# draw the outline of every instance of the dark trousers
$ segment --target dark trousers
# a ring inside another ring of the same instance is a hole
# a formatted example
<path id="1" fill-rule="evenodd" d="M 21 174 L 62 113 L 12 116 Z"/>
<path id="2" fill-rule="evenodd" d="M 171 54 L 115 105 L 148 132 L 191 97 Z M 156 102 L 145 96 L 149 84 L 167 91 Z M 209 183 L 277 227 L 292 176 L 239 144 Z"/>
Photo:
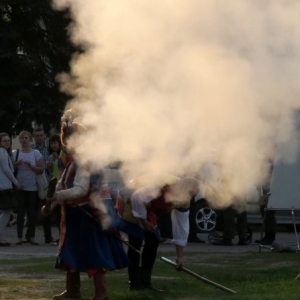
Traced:
<path id="1" fill-rule="evenodd" d="M 140 263 L 140 258 L 141 260 L 141 267 L 147 269 L 152 269 L 154 265 L 157 253 L 157 250 L 159 245 L 159 241 L 156 234 L 151 232 L 145 231 L 145 242 L 141 256 L 140 254 L 130 248 L 128 248 L 127 254 L 129 259 L 131 263 L 131 267 L 138 268 Z M 129 240 L 129 244 L 131 245 L 138 250 L 140 250 L 143 242 L 143 240 L 130 235 L 128 236 Z"/>
<path id="2" fill-rule="evenodd" d="M 264 205 L 263 204 L 260 208 L 262 217 L 264 218 L 265 229 L 265 233 L 268 234 L 274 234 L 275 236 L 277 229 L 277 223 L 275 213 L 277 212 L 274 210 L 265 210 L 266 206 Z"/>
<path id="3" fill-rule="evenodd" d="M 58 228 L 60 230 L 61 209 L 60 205 L 56 205 L 52 213 L 42 218 L 42 223 L 44 232 L 45 242 L 48 243 L 52 241 L 53 240 L 51 228 L 52 224 L 52 215 L 54 215 L 55 221 Z"/>
<path id="4" fill-rule="evenodd" d="M 47 215 L 42 217 L 42 223 L 44 232 L 45 242 L 47 243 L 51 242 L 53 238 L 52 239 L 51 224 L 51 214 Z"/>
<path id="5" fill-rule="evenodd" d="M 240 240 L 245 240 L 247 237 L 247 213 L 246 211 L 239 213 L 235 211 L 231 206 L 223 211 L 223 235 L 224 239 L 233 239 L 235 234 L 235 216 L 237 219 L 237 230 L 239 237 Z"/>
<path id="6" fill-rule="evenodd" d="M 36 191 L 26 191 L 22 190 L 17 192 L 18 203 L 17 224 L 17 234 L 19 239 L 24 237 L 23 236 L 24 223 L 25 213 L 27 216 L 27 230 L 28 238 L 33 238 L 35 237 L 35 233 L 37 218 L 39 203 L 38 192 Z"/>

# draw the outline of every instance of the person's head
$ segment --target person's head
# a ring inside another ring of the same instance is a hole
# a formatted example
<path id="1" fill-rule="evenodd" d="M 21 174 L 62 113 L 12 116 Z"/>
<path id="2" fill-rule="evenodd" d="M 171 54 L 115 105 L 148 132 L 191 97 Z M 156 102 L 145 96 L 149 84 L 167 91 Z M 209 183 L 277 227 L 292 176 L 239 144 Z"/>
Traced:
<path id="1" fill-rule="evenodd" d="M 12 152 L 11 144 L 11 140 L 8 134 L 6 133 L 0 133 L 0 147 L 5 149 L 9 154 L 10 156 Z"/>
<path id="2" fill-rule="evenodd" d="M 19 141 L 22 147 L 22 148 L 26 148 L 30 147 L 30 145 L 32 141 L 32 136 L 30 132 L 26 131 L 21 131 L 19 135 Z"/>
<path id="3" fill-rule="evenodd" d="M 83 124 L 82 122 L 82 118 L 76 117 L 78 118 L 74 118 L 74 115 L 72 114 L 72 110 L 67 110 L 64 114 L 61 119 L 61 135 L 60 133 L 61 143 L 63 147 L 65 147 L 68 153 L 72 153 L 74 154 L 75 149 L 71 149 L 69 144 L 68 146 L 68 142 L 71 137 L 74 138 L 74 136 L 84 133 L 86 133 L 87 129 Z"/>
<path id="4" fill-rule="evenodd" d="M 43 145 L 44 142 L 46 137 L 45 133 L 43 128 L 35 128 L 33 132 L 33 137 L 35 141 L 36 144 L 39 145 Z"/>
<path id="5" fill-rule="evenodd" d="M 58 154 L 59 154 L 61 149 L 61 145 L 60 136 L 58 135 L 52 135 L 51 137 L 50 135 L 49 142 L 48 150 L 49 154 L 51 154 L 55 152 Z"/>

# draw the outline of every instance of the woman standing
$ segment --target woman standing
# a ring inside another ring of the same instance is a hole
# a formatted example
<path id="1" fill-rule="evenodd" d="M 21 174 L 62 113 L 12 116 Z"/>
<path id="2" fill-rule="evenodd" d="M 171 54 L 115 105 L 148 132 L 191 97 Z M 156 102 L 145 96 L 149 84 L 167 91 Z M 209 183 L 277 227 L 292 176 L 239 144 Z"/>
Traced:
<path id="1" fill-rule="evenodd" d="M 12 189 L 12 184 L 14 184 L 17 189 L 21 189 L 21 185 L 19 184 L 17 180 L 14 176 L 13 171 L 12 156 L 11 141 L 9 135 L 6 133 L 0 133 L 0 195 L 4 195 L 5 192 L 10 197 L 13 202 L 12 196 L 13 198 Z M 12 212 L 12 209 L 0 209 L 0 246 L 11 246 L 4 238 L 4 231 L 9 220 L 9 218 Z"/>
<path id="2" fill-rule="evenodd" d="M 17 171 L 17 181 L 21 184 L 23 189 L 17 192 L 18 202 L 17 227 L 18 240 L 17 245 L 21 245 L 23 242 L 24 219 L 26 213 L 27 215 L 27 221 L 29 242 L 33 245 L 38 245 L 38 243 L 34 241 L 38 209 L 39 205 L 38 190 L 36 179 L 36 175 L 44 173 L 44 168 L 43 157 L 39 151 L 31 149 L 30 145 L 32 141 L 31 133 L 23 130 L 19 135 L 19 141 L 21 145 L 21 149 L 16 150 L 13 152 L 14 166 Z"/>

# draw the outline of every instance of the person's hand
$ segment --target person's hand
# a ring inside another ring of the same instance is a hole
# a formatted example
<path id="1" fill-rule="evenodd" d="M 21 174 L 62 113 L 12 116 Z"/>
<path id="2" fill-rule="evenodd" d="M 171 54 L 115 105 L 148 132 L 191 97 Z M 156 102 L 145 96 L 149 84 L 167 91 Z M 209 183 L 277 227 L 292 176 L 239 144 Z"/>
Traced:
<path id="1" fill-rule="evenodd" d="M 54 158 L 57 158 L 55 159 L 59 158 L 59 154 L 58 154 L 55 152 L 52 153 L 52 154 Z"/>
<path id="2" fill-rule="evenodd" d="M 22 189 L 22 185 L 19 183 L 18 182 L 15 186 L 15 187 L 17 190 L 21 190 Z"/>
<path id="3" fill-rule="evenodd" d="M 45 217 L 49 215 L 50 214 L 50 210 L 49 212 L 44 204 L 41 209 L 41 213 L 42 217 Z"/>
<path id="4" fill-rule="evenodd" d="M 31 162 L 29 161 L 23 161 L 23 164 L 27 165 L 29 168 L 31 166 Z"/>
<path id="5" fill-rule="evenodd" d="M 58 196 L 57 192 L 56 194 L 55 192 L 52 198 L 50 198 L 46 197 L 46 203 L 49 203 L 50 201 L 51 204 L 55 202 L 59 203 L 57 204 L 62 204 L 62 201 L 59 201 Z"/>
<path id="6" fill-rule="evenodd" d="M 60 204 L 56 201 L 54 202 L 52 202 L 50 208 L 50 212 L 52 212 L 54 208 L 58 205 Z"/>
<path id="7" fill-rule="evenodd" d="M 23 164 L 23 160 L 18 160 L 14 162 L 14 166 L 22 165 Z"/>
<path id="8" fill-rule="evenodd" d="M 49 161 L 47 162 L 46 163 L 46 167 L 49 169 L 51 169 L 53 165 L 53 162 Z"/>
<path id="9" fill-rule="evenodd" d="M 143 220 L 142 223 L 142 224 L 144 228 L 144 230 L 151 232 L 154 232 L 155 231 L 155 227 L 149 222 L 147 220 Z"/>

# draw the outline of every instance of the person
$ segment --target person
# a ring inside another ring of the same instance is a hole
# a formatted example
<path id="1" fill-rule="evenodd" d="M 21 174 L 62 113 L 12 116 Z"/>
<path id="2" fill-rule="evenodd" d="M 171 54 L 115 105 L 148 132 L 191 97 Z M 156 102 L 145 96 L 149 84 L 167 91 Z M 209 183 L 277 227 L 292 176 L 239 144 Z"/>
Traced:
<path id="1" fill-rule="evenodd" d="M 79 125 L 80 123 L 74 119 L 72 123 L 63 121 L 61 138 L 62 144 L 67 146 L 68 155 L 70 160 L 62 176 L 57 185 L 54 197 L 46 200 L 52 201 L 51 208 L 53 208 L 58 202 L 62 209 L 62 217 L 59 244 L 59 250 L 56 262 L 56 268 L 61 269 L 66 271 L 66 288 L 64 292 L 53 297 L 53 299 L 77 299 L 81 297 L 80 284 L 80 272 L 87 272 L 89 277 L 93 277 L 95 290 L 94 300 L 101 300 L 108 299 L 105 283 L 105 274 L 106 270 L 111 270 L 125 268 L 129 266 L 129 261 L 119 237 L 118 232 L 111 236 L 103 230 L 104 226 L 101 222 L 101 214 L 97 207 L 101 206 L 104 199 L 110 199 L 107 186 L 104 182 L 103 176 L 101 172 L 93 173 L 88 165 L 82 165 L 78 163 L 74 157 L 76 153 L 76 148 L 68 149 L 67 140 L 69 135 L 84 129 Z"/>
<path id="2" fill-rule="evenodd" d="M 127 254 L 130 260 L 131 264 L 128 268 L 128 273 L 130 285 L 129 290 L 139 290 L 143 289 L 150 290 L 155 290 L 151 283 L 152 272 L 156 257 L 158 247 L 160 240 L 160 235 L 157 226 L 156 213 L 161 212 L 171 212 L 173 238 L 173 242 L 175 246 L 177 259 L 177 268 L 180 269 L 183 265 L 183 249 L 187 242 L 189 231 L 189 208 L 191 199 L 199 192 L 199 182 L 194 178 L 181 178 L 168 174 L 157 175 L 159 176 L 146 175 L 138 178 L 130 182 L 129 189 L 133 191 L 132 195 L 123 191 L 119 192 L 123 197 L 127 198 L 123 215 L 123 219 L 139 224 L 145 229 L 144 247 L 141 255 L 136 252 L 132 248 L 128 248 Z M 129 243 L 136 249 L 140 250 L 143 243 L 142 239 L 128 233 Z"/>
<path id="3" fill-rule="evenodd" d="M 46 163 L 46 167 L 49 174 L 49 178 L 57 178 L 57 182 L 60 178 L 62 173 L 61 170 L 59 163 L 60 157 L 59 157 L 62 149 L 61 145 L 60 136 L 58 135 L 53 135 L 49 137 L 48 154 L 49 154 Z M 57 226 L 60 228 L 61 210 L 59 205 L 52 209 L 54 213 Z M 44 216 L 43 214 L 43 218 L 49 221 L 48 228 L 49 226 L 51 231 L 51 215 L 49 216 Z M 50 242 L 53 245 L 58 245 L 58 240 Z M 52 234 L 51 237 L 52 239 Z"/>
<path id="4" fill-rule="evenodd" d="M 233 246 L 232 239 L 234 239 L 235 231 L 235 218 L 237 219 L 237 223 L 236 226 L 239 239 L 237 245 L 241 246 L 246 245 L 248 245 L 247 240 L 247 233 L 248 229 L 247 222 L 247 211 L 245 210 L 240 211 L 236 209 L 232 206 L 229 206 L 222 211 L 223 223 L 223 237 L 216 245 Z"/>
<path id="5" fill-rule="evenodd" d="M 49 138 L 48 145 L 48 149 L 47 151 L 48 155 L 46 160 L 46 164 L 47 172 L 48 173 L 50 178 L 54 177 L 58 179 L 59 180 L 61 176 L 61 172 L 59 164 L 59 157 L 62 149 L 59 135 L 53 134 L 55 135 L 50 136 Z"/>
<path id="6" fill-rule="evenodd" d="M 42 155 L 44 163 L 45 168 L 44 171 L 48 182 L 51 178 L 50 174 L 46 166 L 47 166 L 47 161 L 49 161 L 49 154 L 47 144 L 45 143 L 46 135 L 43 128 L 38 127 L 34 129 L 33 134 L 34 142 L 35 143 L 31 144 L 31 148 L 39 151 Z M 44 233 L 45 243 L 48 244 L 56 244 L 55 241 L 52 236 L 51 225 L 51 216 L 52 215 L 42 214 L 42 222 Z M 40 199 L 40 203 L 44 202 L 45 199 Z"/>
<path id="7" fill-rule="evenodd" d="M 276 239 L 277 225 L 276 214 L 276 210 L 268 210 L 267 207 L 269 199 L 270 193 L 271 177 L 273 170 L 274 165 L 273 164 L 273 159 L 269 158 L 270 159 L 266 159 L 266 164 L 264 165 L 266 172 L 262 172 L 267 175 L 262 179 L 262 184 L 257 187 L 260 197 L 259 196 L 260 212 L 263 219 L 264 231 L 264 236 L 260 239 L 254 241 L 259 244 L 271 245 Z M 262 234 L 263 236 L 263 231 Z"/>
<path id="8" fill-rule="evenodd" d="M 14 170 L 12 160 L 12 156 L 11 139 L 7 133 L 0 133 L 0 198 L 4 193 L 8 193 L 11 201 L 13 201 L 13 195 L 12 191 L 13 185 L 19 190 L 22 188 L 21 186 L 15 177 L 13 172 Z M 6 208 L 0 210 L 0 246 L 10 246 L 10 243 L 5 240 L 4 232 L 13 209 L 4 209 Z"/>
<path id="9" fill-rule="evenodd" d="M 13 152 L 14 167 L 17 171 L 17 180 L 22 186 L 22 190 L 17 191 L 18 206 L 17 221 L 17 230 L 18 240 L 17 245 L 21 245 L 24 243 L 23 239 L 24 219 L 26 213 L 27 215 L 27 233 L 26 240 L 32 245 L 39 245 L 35 240 L 35 232 L 39 205 L 38 190 L 36 179 L 36 175 L 44 173 L 44 167 L 43 158 L 40 152 L 31 148 L 30 145 L 32 141 L 32 136 L 30 132 L 26 131 L 22 131 L 19 135 L 19 141 L 21 145 L 21 149 L 15 150 Z"/>
<path id="10" fill-rule="evenodd" d="M 255 240 L 256 243 L 261 244 L 268 245 L 272 245 L 275 240 L 276 240 L 277 224 L 276 215 L 275 216 L 276 211 L 274 210 L 269 210 L 265 209 L 267 208 L 268 201 L 270 194 L 270 185 L 268 184 L 264 184 L 266 185 L 262 185 L 260 195 L 259 201 L 260 205 L 260 212 L 262 217 L 264 221 L 264 236 L 260 239 Z"/>

